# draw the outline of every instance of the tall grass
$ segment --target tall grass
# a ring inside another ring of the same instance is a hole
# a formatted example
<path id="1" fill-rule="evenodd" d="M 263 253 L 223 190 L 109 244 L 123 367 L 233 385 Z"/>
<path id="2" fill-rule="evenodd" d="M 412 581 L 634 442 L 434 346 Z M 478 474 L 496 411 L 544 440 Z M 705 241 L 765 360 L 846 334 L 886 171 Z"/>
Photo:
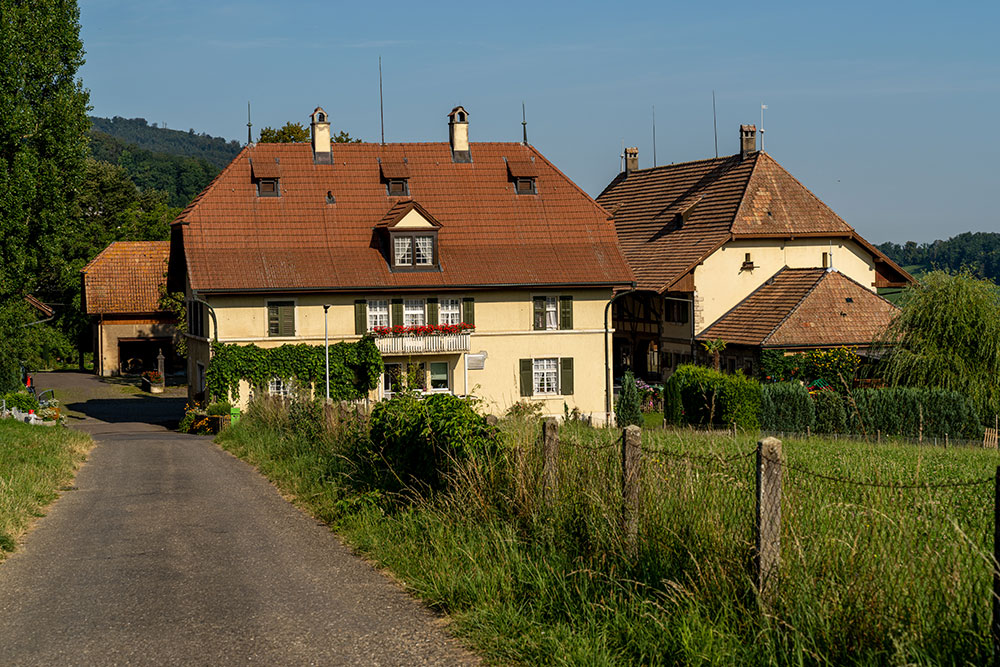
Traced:
<path id="1" fill-rule="evenodd" d="M 28 528 L 33 519 L 43 515 L 43 508 L 58 497 L 58 490 L 72 480 L 75 471 L 82 463 L 93 444 L 89 436 L 60 427 L 37 427 L 9 420 L 0 420 L 0 561 L 4 558 L 6 552 L 14 551 L 18 540 Z"/>
<path id="2" fill-rule="evenodd" d="M 220 438 L 223 446 L 254 463 L 309 511 L 334 525 L 355 548 L 387 568 L 430 605 L 449 614 L 457 632 L 490 659 L 501 662 L 575 664 L 894 664 L 983 663 L 990 659 L 989 614 L 992 541 L 992 486 L 986 481 L 998 464 L 996 452 L 928 449 L 818 440 L 784 442 L 786 467 L 783 504 L 782 567 L 775 598 L 767 605 L 757 599 L 749 572 L 753 555 L 754 479 L 753 437 L 648 429 L 643 436 L 642 512 L 638 557 L 626 558 L 622 531 L 619 433 L 568 422 L 560 429 L 559 486 L 554 498 L 543 490 L 537 421 L 502 420 L 500 453 L 457 466 L 445 492 L 394 498 L 368 485 L 362 453 L 363 424 L 351 420 L 315 441 L 303 438 L 279 419 L 255 419 L 252 415 Z M 858 486 L 814 475 L 884 483 L 920 485 L 981 478 L 982 484 L 950 488 Z"/>

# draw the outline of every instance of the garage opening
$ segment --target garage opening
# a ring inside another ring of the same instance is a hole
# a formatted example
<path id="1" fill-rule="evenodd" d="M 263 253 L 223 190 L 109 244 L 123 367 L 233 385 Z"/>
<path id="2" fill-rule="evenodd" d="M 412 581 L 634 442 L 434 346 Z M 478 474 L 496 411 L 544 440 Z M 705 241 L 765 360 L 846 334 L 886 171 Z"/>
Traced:
<path id="1" fill-rule="evenodd" d="M 157 357 L 161 350 L 165 358 L 164 369 L 167 374 L 172 374 L 179 365 L 175 356 L 173 343 L 171 338 L 120 338 L 118 343 L 119 355 L 119 369 L 122 374 L 138 374 L 144 371 L 157 370 Z"/>

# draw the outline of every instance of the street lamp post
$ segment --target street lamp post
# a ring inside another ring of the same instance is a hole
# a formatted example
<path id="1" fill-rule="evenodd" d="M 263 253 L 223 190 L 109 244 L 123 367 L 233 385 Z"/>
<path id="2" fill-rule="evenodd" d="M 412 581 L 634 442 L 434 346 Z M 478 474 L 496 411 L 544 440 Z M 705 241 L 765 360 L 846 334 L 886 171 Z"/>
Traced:
<path id="1" fill-rule="evenodd" d="M 324 328 L 325 350 L 325 396 L 328 404 L 330 399 L 329 368 L 329 348 L 328 325 L 328 310 L 331 304 L 323 304 L 324 314 Z"/>

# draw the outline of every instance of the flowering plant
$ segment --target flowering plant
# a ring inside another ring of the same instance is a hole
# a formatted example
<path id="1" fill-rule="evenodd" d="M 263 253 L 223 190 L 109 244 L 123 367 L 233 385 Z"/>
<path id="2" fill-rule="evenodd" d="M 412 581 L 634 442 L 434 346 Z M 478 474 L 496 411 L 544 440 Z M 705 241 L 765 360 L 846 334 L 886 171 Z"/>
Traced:
<path id="1" fill-rule="evenodd" d="M 458 324 L 420 325 L 409 326 L 399 325 L 388 327 L 377 326 L 372 328 L 373 335 L 377 337 L 396 336 L 408 335 L 413 336 L 456 334 L 474 330 L 476 326 L 462 322 Z"/>
<path id="2" fill-rule="evenodd" d="M 162 384 L 164 380 L 162 375 L 158 371 L 154 371 L 146 371 L 141 374 L 141 377 L 147 381 L 152 384 Z"/>

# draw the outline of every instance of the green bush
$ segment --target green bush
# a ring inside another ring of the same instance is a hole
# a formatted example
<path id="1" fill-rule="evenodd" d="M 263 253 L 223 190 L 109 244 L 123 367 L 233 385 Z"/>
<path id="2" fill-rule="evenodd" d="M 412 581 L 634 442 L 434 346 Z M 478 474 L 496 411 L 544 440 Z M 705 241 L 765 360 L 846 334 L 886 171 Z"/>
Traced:
<path id="1" fill-rule="evenodd" d="M 3 395 L 3 399 L 6 403 L 8 409 L 16 408 L 22 412 L 26 412 L 39 409 L 39 404 L 35 396 L 23 391 L 17 391 L 8 393 Z"/>
<path id="2" fill-rule="evenodd" d="M 875 389 L 857 389 L 852 392 L 847 407 L 849 429 L 856 434 L 873 435 L 879 431 L 887 435 L 918 437 L 921 431 L 924 437 L 944 437 L 945 433 L 952 437 L 973 438 L 981 437 L 982 429 L 977 411 L 971 400 L 957 392 L 940 389 L 897 387 Z"/>
<path id="3" fill-rule="evenodd" d="M 404 391 L 376 404 L 372 410 L 370 426 L 370 445 L 373 450 L 373 459 L 382 470 L 382 482 L 388 489 L 396 489 L 413 484 L 436 489 L 445 486 L 448 472 L 453 469 L 453 464 L 485 453 L 495 448 L 496 432 L 476 410 L 473 401 L 448 394 L 435 394 L 425 398 L 414 392 Z"/>
<path id="4" fill-rule="evenodd" d="M 641 412 L 641 400 L 635 378 L 631 371 L 626 371 L 621 381 L 621 391 L 616 406 L 616 424 L 620 429 L 630 425 L 643 425 L 643 418 Z"/>
<path id="5" fill-rule="evenodd" d="M 679 383 L 672 375 L 664 385 L 664 417 L 667 424 L 677 426 L 682 424 L 684 415 Z"/>
<path id="6" fill-rule="evenodd" d="M 672 377 L 678 383 L 686 422 L 696 425 L 720 424 L 728 426 L 734 423 L 740 428 L 754 431 L 760 427 L 761 387 L 758 382 L 739 373 L 732 375 L 727 375 L 709 368 L 689 365 L 679 367 Z"/>
<path id="7" fill-rule="evenodd" d="M 221 401 L 210 404 L 207 409 L 207 414 L 210 415 L 217 416 L 230 415 L 232 407 L 231 403 L 225 401 Z"/>
<path id="8" fill-rule="evenodd" d="M 815 409 L 815 417 L 813 431 L 817 433 L 847 433 L 847 414 L 844 399 L 835 391 L 819 391 L 813 397 Z"/>
<path id="9" fill-rule="evenodd" d="M 815 407 L 807 389 L 798 382 L 781 382 L 783 383 L 765 384 L 762 388 L 761 413 L 761 427 L 766 431 L 801 433 L 812 427 L 815 419 Z"/>

